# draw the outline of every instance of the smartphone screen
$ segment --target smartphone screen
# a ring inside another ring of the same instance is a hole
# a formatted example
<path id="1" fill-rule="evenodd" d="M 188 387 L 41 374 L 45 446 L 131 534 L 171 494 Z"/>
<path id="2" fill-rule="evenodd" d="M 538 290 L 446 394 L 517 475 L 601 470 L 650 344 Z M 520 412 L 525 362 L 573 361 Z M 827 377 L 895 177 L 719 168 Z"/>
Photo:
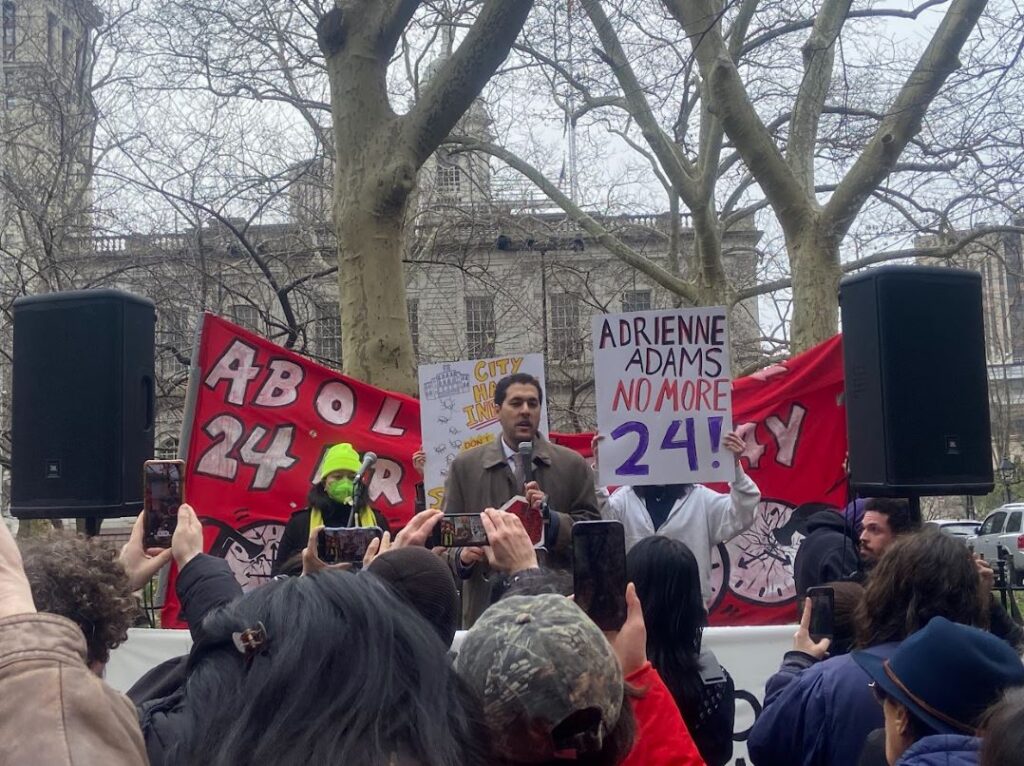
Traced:
<path id="1" fill-rule="evenodd" d="M 626 618 L 625 590 L 627 585 L 626 570 L 626 557 L 623 525 L 617 521 L 588 521 L 572 524 L 574 600 L 592 620 L 603 630 L 620 630 Z"/>
<path id="2" fill-rule="evenodd" d="M 144 547 L 170 548 L 177 520 L 177 512 L 184 499 L 184 462 L 179 460 L 161 461 L 153 460 L 144 462 L 144 510 L 145 518 Z"/>
<path id="3" fill-rule="evenodd" d="M 376 527 L 340 528 L 326 528 L 320 531 L 317 542 L 317 555 L 323 562 L 328 564 L 361 562 L 371 541 L 383 536 L 383 529 Z"/>
<path id="4" fill-rule="evenodd" d="M 808 588 L 807 597 L 811 599 L 811 616 L 809 630 L 810 639 L 817 642 L 825 638 L 834 638 L 834 591 L 832 587 L 823 586 Z"/>
<path id="5" fill-rule="evenodd" d="M 420 513 L 427 508 L 426 502 L 425 487 L 423 482 L 417 482 L 415 485 L 415 512 Z"/>
<path id="6" fill-rule="evenodd" d="M 426 543 L 427 547 L 462 547 L 485 546 L 489 544 L 482 522 L 480 514 L 446 514 L 438 521 Z"/>

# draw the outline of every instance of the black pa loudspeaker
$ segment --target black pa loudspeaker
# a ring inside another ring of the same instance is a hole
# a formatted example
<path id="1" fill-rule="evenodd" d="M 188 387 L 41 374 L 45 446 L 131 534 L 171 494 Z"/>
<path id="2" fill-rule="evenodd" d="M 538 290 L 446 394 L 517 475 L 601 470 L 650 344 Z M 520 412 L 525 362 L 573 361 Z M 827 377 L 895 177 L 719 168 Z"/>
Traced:
<path id="1" fill-rule="evenodd" d="M 983 495 L 993 490 L 993 480 L 981 274 L 977 272 L 935 267 L 895 266 L 875 269 L 841 280 L 840 293 L 851 486 L 865 496 Z"/>
<path id="2" fill-rule="evenodd" d="M 142 463 L 153 455 L 154 436 L 154 343 L 155 309 L 151 301 L 112 289 L 56 293 L 20 298 L 14 302 L 12 464 L 11 513 L 18 518 L 118 517 L 137 514 L 142 508 Z"/>

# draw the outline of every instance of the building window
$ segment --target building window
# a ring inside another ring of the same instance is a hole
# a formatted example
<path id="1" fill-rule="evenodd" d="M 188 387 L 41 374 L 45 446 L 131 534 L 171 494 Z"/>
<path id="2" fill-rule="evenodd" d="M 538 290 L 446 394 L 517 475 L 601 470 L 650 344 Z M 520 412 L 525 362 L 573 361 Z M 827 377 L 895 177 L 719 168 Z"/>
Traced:
<path id="1" fill-rule="evenodd" d="M 495 351 L 495 339 L 496 335 L 493 299 L 488 296 L 476 296 L 465 298 L 466 311 L 467 349 L 470 358 L 482 358 L 494 356 Z"/>
<path id="2" fill-rule="evenodd" d="M 650 310 L 652 306 L 651 301 L 651 290 L 632 290 L 630 291 L 625 291 L 622 296 L 622 310 L 624 313 Z"/>
<path id="3" fill-rule="evenodd" d="M 16 4 L 9 0 L 5 0 L 2 7 L 3 29 L 4 61 L 15 61 L 16 34 Z"/>
<path id="4" fill-rule="evenodd" d="M 436 191 L 439 196 L 448 197 L 458 197 L 460 193 L 461 179 L 461 172 L 457 165 L 444 165 L 440 164 L 437 166 L 436 181 Z"/>
<path id="5" fill-rule="evenodd" d="M 410 297 L 407 301 L 407 312 L 414 354 L 418 359 L 419 355 L 419 299 Z"/>
<path id="6" fill-rule="evenodd" d="M 574 295 L 566 293 L 558 293 L 550 295 L 551 317 L 551 342 L 550 351 L 552 358 L 562 360 L 578 359 L 581 355 L 582 347 L 580 327 L 580 315 L 578 298 Z"/>
<path id="7" fill-rule="evenodd" d="M 254 306 L 246 304 L 234 304 L 229 309 L 229 314 L 233 322 L 238 325 L 253 332 L 260 332 L 260 317 L 258 309 Z"/>
<path id="8" fill-rule="evenodd" d="M 49 62 L 53 62 L 57 56 L 58 36 L 58 32 L 59 26 L 57 16 L 48 12 L 47 17 L 47 58 Z"/>
<path id="9" fill-rule="evenodd" d="M 173 460 L 178 458 L 179 445 L 179 441 L 177 437 L 169 437 L 163 440 L 154 448 L 154 457 L 159 460 Z"/>
<path id="10" fill-rule="evenodd" d="M 338 304 L 328 304 L 320 307 L 317 318 L 315 340 L 316 338 L 315 352 L 317 357 L 324 362 L 340 368 L 342 360 L 341 327 L 339 309 Z"/>

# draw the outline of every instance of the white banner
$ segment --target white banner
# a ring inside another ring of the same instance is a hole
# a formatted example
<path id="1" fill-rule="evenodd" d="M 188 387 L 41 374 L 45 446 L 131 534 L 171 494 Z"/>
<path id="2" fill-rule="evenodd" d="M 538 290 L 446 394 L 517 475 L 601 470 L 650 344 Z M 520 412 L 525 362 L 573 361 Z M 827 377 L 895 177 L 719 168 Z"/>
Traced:
<path id="1" fill-rule="evenodd" d="M 730 361 L 726 308 L 714 307 L 640 312 L 615 315 L 597 315 L 592 318 L 598 429 L 604 438 L 600 445 L 600 483 L 607 485 L 644 485 L 734 481 L 735 465 L 730 453 L 723 447 L 722 437 L 732 429 Z"/>
<path id="2" fill-rule="evenodd" d="M 733 764 L 747 758 L 745 742 L 748 732 L 762 708 L 766 681 L 777 671 L 785 652 L 791 648 L 795 624 L 782 626 L 707 628 L 703 634 L 703 646 L 714 652 L 719 662 L 734 678 L 736 705 Z M 188 653 L 191 647 L 190 632 L 185 630 L 129 629 L 127 641 L 112 652 L 104 679 L 115 689 L 126 691 L 148 670 L 165 660 Z M 459 631 L 453 643 L 454 650 L 461 644 L 464 631 Z"/>
<path id="3" fill-rule="evenodd" d="M 422 439 L 426 457 L 424 483 L 428 507 L 441 507 L 449 465 L 460 452 L 491 442 L 500 437 L 501 431 L 497 407 L 494 403 L 494 393 L 497 382 L 503 377 L 516 373 L 528 373 L 544 384 L 544 363 L 542 354 L 526 354 L 419 366 L 419 385 Z M 538 430 L 545 435 L 548 431 L 547 400 L 544 396 Z"/>

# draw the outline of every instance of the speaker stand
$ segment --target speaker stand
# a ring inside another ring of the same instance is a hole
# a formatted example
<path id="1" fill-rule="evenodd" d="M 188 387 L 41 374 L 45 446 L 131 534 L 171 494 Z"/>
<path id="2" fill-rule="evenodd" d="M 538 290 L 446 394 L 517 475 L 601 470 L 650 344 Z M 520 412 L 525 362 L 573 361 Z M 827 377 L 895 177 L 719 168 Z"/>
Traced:
<path id="1" fill-rule="evenodd" d="M 99 535 L 101 526 L 103 519 L 100 517 L 95 517 L 92 516 L 84 518 L 85 533 L 87 537 L 95 537 Z"/>
<path id="2" fill-rule="evenodd" d="M 912 524 L 916 527 L 920 527 L 922 524 L 922 514 L 920 500 L 920 496 L 908 496 L 908 509 Z"/>

